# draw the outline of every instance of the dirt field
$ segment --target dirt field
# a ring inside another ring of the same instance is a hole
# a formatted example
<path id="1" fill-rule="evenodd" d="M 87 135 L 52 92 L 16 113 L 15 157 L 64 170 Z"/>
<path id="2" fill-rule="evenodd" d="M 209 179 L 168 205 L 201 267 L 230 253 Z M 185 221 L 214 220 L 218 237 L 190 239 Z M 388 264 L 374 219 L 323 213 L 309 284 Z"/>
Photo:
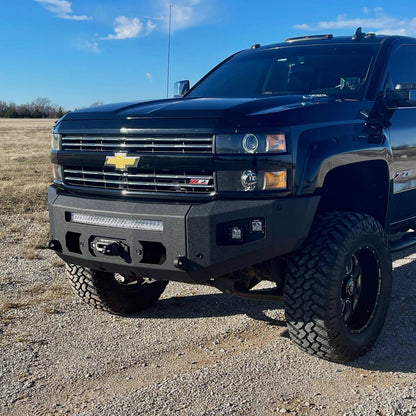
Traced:
<path id="1" fill-rule="evenodd" d="M 0 120 L 0 151 L 3 156 L 0 175 L 0 414 L 13 416 L 62 414 L 86 416 L 135 415 L 271 415 L 275 414 L 340 416 L 347 415 L 416 415 L 416 256 L 410 251 L 402 253 L 403 258 L 395 257 L 393 297 L 386 325 L 378 342 L 370 353 L 349 365 L 329 363 L 302 353 L 287 338 L 282 305 L 269 302 L 254 302 L 226 296 L 210 288 L 171 283 L 158 303 L 146 312 L 127 318 L 113 316 L 93 310 L 79 301 L 66 281 L 62 262 L 52 253 L 44 249 L 48 234 L 46 206 L 46 188 L 51 179 L 49 161 L 50 129 L 53 122 L 49 120 Z"/>

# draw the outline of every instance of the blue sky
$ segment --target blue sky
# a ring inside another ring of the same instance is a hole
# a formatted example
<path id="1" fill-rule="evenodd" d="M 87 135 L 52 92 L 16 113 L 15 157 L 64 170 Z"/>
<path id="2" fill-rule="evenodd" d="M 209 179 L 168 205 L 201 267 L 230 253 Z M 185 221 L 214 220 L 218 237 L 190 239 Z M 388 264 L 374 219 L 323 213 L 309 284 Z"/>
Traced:
<path id="1" fill-rule="evenodd" d="M 169 8 L 172 4 L 171 62 L 169 95 L 172 95 L 174 80 L 190 79 L 194 83 L 220 61 L 236 51 L 250 47 L 254 43 L 267 44 L 281 41 L 288 37 L 319 33 L 352 34 L 357 26 L 362 26 L 364 31 L 391 34 L 395 33 L 416 36 L 416 3 L 412 0 L 404 0 L 393 4 L 389 1 L 344 1 L 228 0 L 0 0 L 0 100 L 21 104 L 39 97 L 46 97 L 69 110 L 99 101 L 104 103 L 159 98 L 166 98 L 166 88 Z"/>

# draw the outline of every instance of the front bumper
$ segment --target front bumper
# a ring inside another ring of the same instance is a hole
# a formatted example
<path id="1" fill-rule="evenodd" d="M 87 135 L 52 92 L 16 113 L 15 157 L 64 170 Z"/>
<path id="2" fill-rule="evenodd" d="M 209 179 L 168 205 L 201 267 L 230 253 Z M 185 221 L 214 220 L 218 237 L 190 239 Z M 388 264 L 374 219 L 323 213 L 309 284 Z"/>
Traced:
<path id="1" fill-rule="evenodd" d="M 221 200 L 198 204 L 152 203 L 91 198 L 76 196 L 58 191 L 54 186 L 50 186 L 48 191 L 51 239 L 59 256 L 66 262 L 80 265 L 94 269 L 132 276 L 143 276 L 161 280 L 173 280 L 194 283 L 200 283 L 222 275 L 287 253 L 297 249 L 307 236 L 319 202 L 319 196 L 303 198 L 283 198 L 275 200 L 235 201 L 227 201 Z M 80 213 L 102 218 L 107 217 L 159 221 L 163 221 L 163 231 L 138 230 L 109 226 L 83 224 L 71 221 L 72 213 Z M 250 220 L 261 219 L 265 226 L 264 233 L 253 238 L 247 238 L 245 242 L 227 242 L 228 231 L 234 224 L 245 229 L 244 233 L 249 234 L 246 226 Z M 98 253 L 93 247 L 97 239 L 101 241 L 116 241 L 126 248 L 128 256 Z"/>

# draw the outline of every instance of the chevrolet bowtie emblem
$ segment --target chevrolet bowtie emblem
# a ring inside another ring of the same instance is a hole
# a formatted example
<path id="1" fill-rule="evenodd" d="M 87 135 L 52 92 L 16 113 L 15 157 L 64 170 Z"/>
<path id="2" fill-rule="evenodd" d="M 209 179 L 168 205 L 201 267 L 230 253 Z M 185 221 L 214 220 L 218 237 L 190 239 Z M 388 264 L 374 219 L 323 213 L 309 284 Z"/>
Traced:
<path id="1" fill-rule="evenodd" d="M 128 167 L 137 167 L 138 164 L 141 157 L 127 156 L 127 153 L 115 153 L 114 156 L 107 156 L 104 165 L 107 166 L 114 166 L 115 169 L 122 170 L 127 170 Z"/>

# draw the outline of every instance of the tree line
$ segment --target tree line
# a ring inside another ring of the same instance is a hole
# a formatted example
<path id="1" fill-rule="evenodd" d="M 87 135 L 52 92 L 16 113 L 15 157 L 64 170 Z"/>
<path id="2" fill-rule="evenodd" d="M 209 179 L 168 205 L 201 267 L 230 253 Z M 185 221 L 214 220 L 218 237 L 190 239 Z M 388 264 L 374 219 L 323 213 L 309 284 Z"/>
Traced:
<path id="1" fill-rule="evenodd" d="M 62 107 L 52 103 L 50 99 L 43 97 L 41 97 L 36 99 L 29 103 L 18 105 L 13 102 L 8 102 L 0 100 L 0 118 L 59 118 L 63 116 L 66 112 Z"/>

